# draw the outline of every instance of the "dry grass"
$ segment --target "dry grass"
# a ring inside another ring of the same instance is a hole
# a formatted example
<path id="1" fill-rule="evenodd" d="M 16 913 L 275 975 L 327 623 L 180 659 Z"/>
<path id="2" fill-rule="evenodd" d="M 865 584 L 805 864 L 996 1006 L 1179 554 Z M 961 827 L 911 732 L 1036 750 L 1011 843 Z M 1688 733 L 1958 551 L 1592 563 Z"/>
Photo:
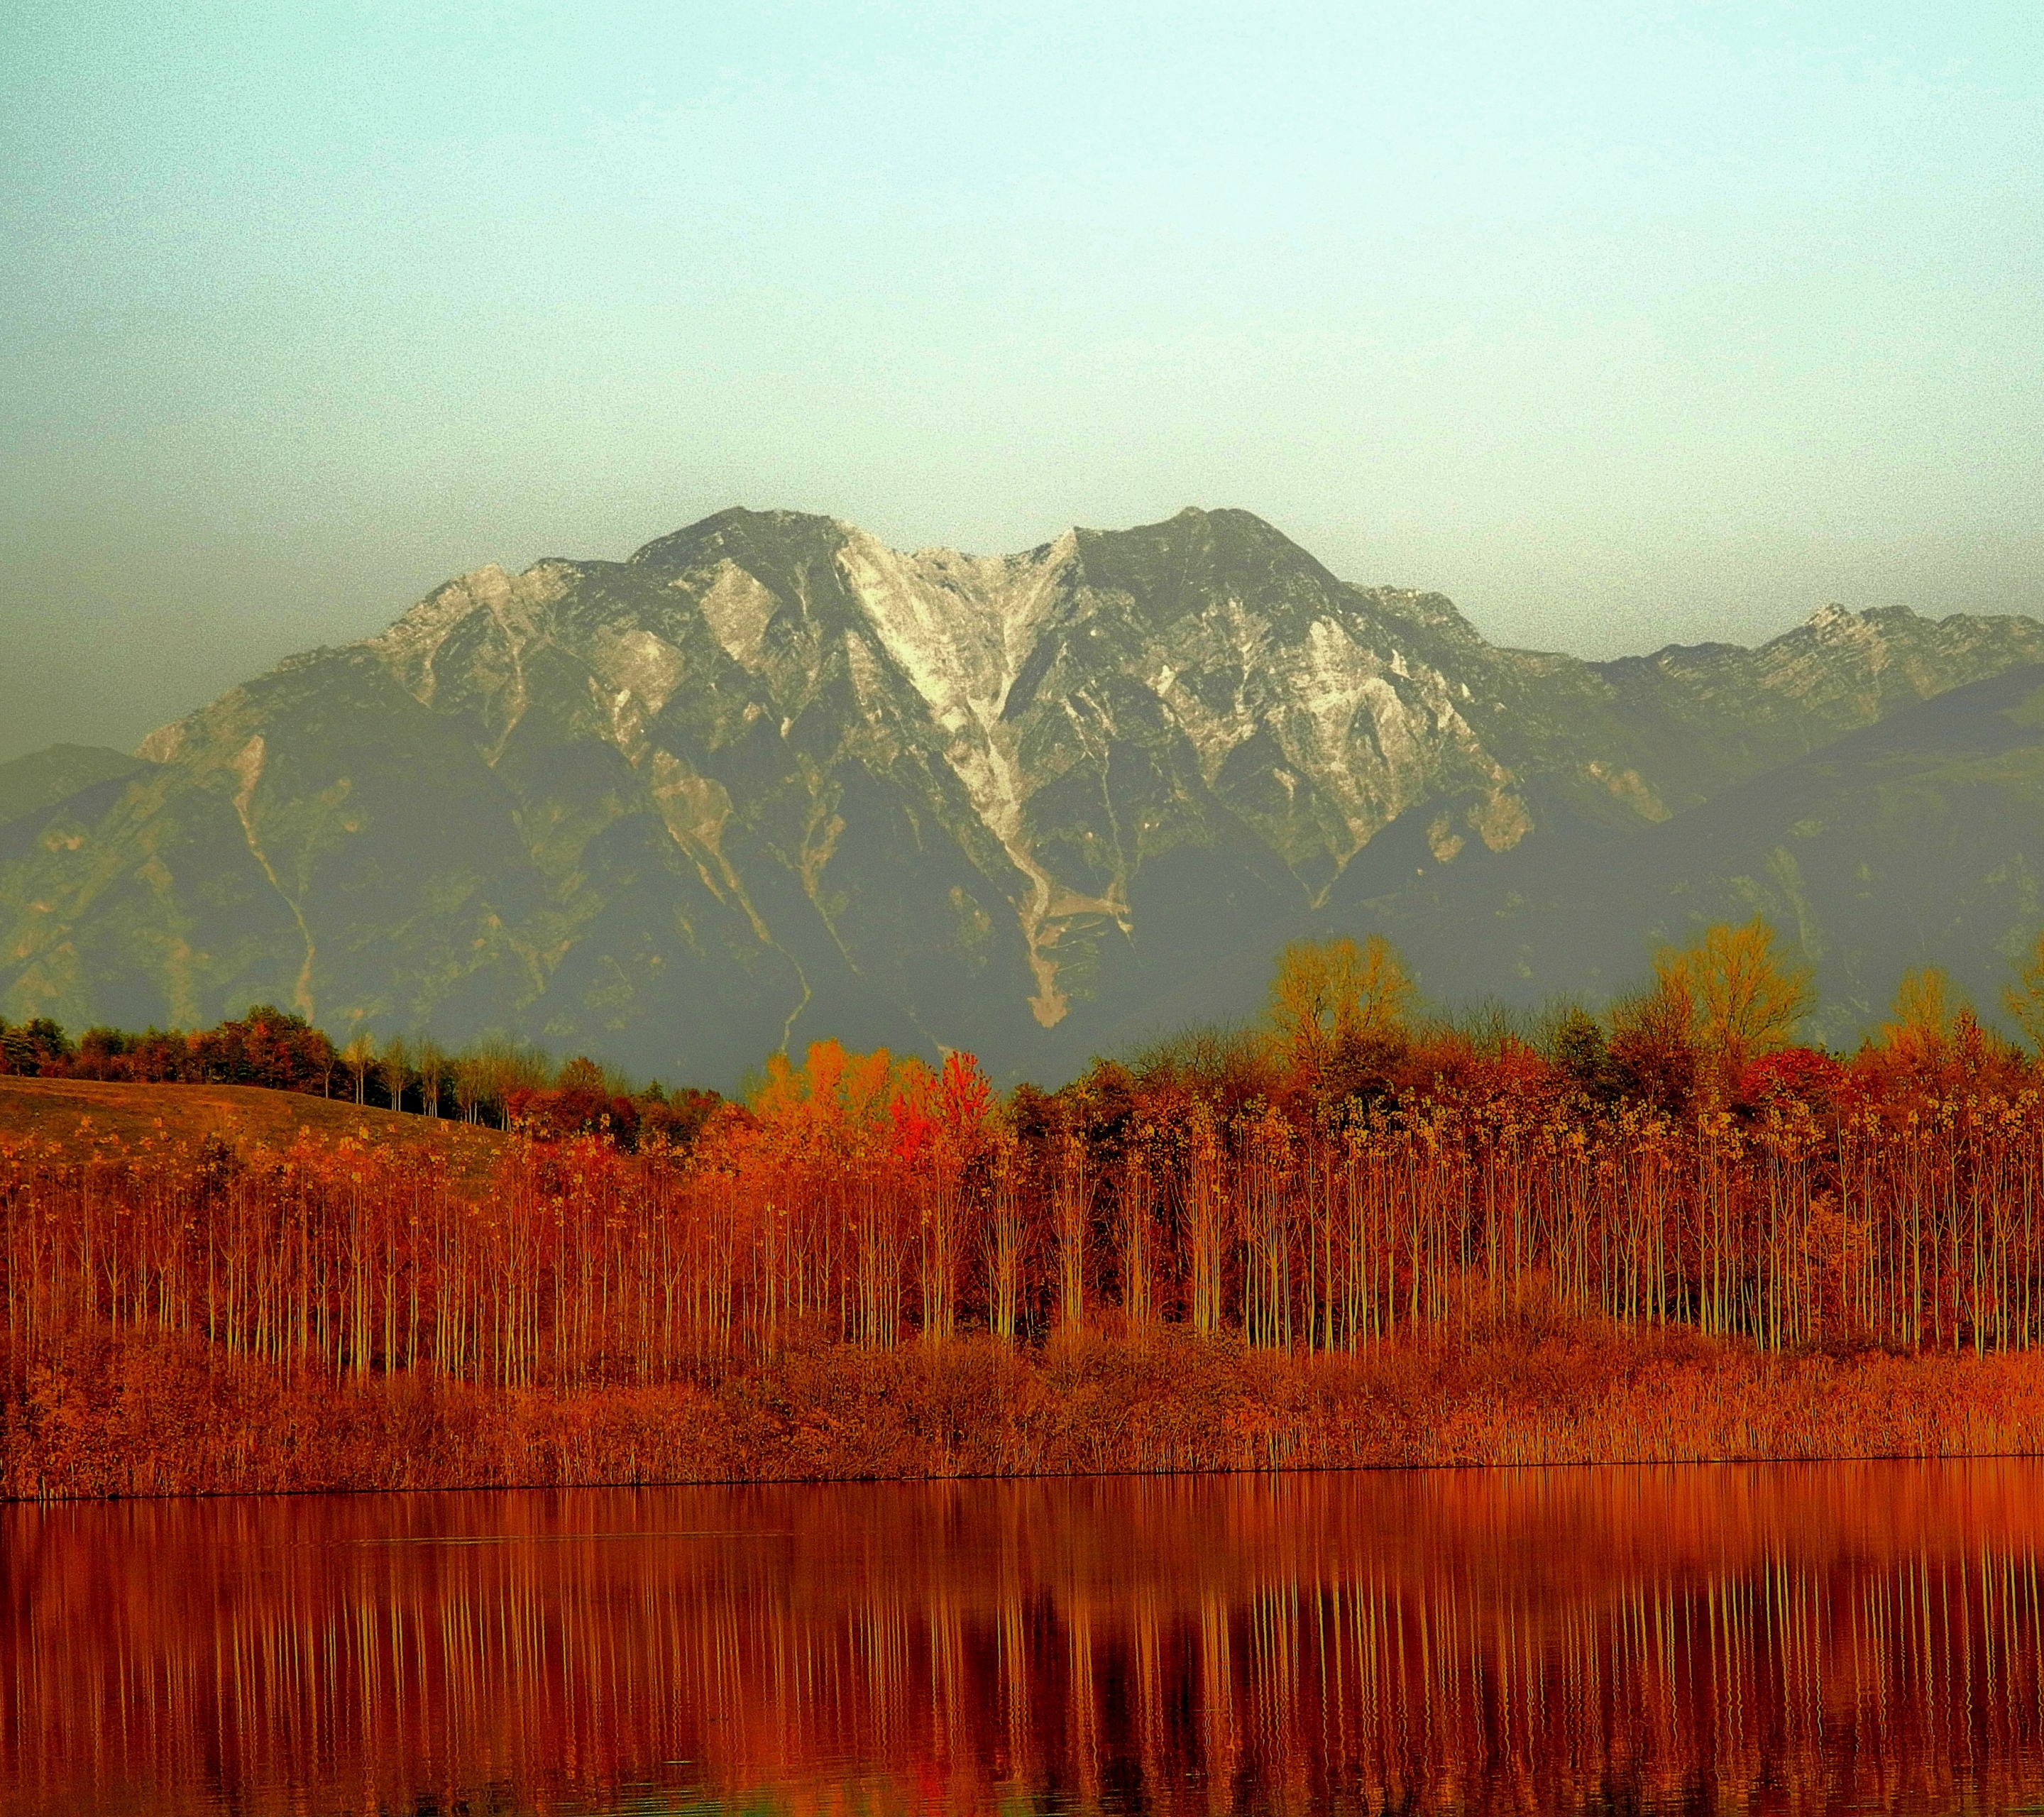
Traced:
<path id="1" fill-rule="evenodd" d="M 481 1183 L 505 1140 L 497 1131 L 301 1093 L 250 1086 L 162 1083 L 138 1084 L 0 1075 L 0 1147 L 29 1147 L 67 1160 L 140 1154 L 216 1138 L 236 1148 L 286 1150 L 303 1134 L 321 1144 L 351 1140 L 374 1151 L 430 1153 L 446 1161 L 457 1177 Z"/>
<path id="2" fill-rule="evenodd" d="M 1497 1331 L 1454 1344 L 1396 1343 L 1351 1357 L 1270 1352 L 1173 1331 L 1132 1340 L 1105 1335 L 1018 1350 L 982 1338 L 876 1351 L 833 1344 L 654 1386 L 506 1390 L 413 1371 L 348 1378 L 279 1371 L 190 1337 L 143 1332 L 79 1336 L 29 1361 L 0 1358 L 0 1496 L 40 1497 L 758 1481 L 835 1481 L 1307 1469 L 2004 1455 L 2044 1452 L 2044 1357 L 1781 1356 L 1738 1343 L 1558 1325 Z"/>

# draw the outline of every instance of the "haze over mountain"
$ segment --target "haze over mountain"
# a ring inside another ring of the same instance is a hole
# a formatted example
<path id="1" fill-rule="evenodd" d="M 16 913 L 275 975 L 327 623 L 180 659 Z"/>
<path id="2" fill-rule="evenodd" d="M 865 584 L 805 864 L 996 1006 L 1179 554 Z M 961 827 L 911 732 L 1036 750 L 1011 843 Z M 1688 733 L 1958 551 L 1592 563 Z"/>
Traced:
<path id="1" fill-rule="evenodd" d="M 2037 922 L 2044 627 L 2029 619 L 1823 609 L 1758 650 L 1708 644 L 1603 663 L 1492 646 L 1440 595 L 1353 586 L 1249 513 L 1194 511 L 1124 532 L 1076 530 L 1020 555 L 901 553 L 832 518 L 732 509 L 649 544 L 625 562 L 545 559 L 515 575 L 489 567 L 444 586 L 376 639 L 298 656 L 149 738 L 136 760 L 63 747 L 0 768 L 0 1006 L 10 1016 L 193 1024 L 272 999 L 339 1031 L 430 1029 L 445 1040 L 501 1028 L 656 1074 L 724 1083 L 784 1041 L 972 1048 L 999 1073 L 1062 1078 L 1093 1051 L 1174 1023 L 1249 1009 L 1280 940 L 1301 932 L 1390 931 L 1437 1000 L 1621 989 L 1692 921 L 1765 909 L 1817 960 L 1835 1039 L 1866 1021 L 1904 965 L 1939 960 L 1984 992 Z"/>

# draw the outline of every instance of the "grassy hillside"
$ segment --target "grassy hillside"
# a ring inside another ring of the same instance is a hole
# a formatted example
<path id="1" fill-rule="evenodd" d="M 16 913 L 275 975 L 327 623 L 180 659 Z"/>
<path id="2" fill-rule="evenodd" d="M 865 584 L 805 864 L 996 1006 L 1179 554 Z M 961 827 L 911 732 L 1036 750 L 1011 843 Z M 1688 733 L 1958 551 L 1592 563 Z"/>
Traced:
<path id="1" fill-rule="evenodd" d="M 34 1143 L 70 1158 L 217 1137 L 231 1143 L 286 1148 L 303 1132 L 328 1143 L 351 1138 L 374 1148 L 427 1147 L 439 1152 L 466 1177 L 485 1174 L 505 1139 L 497 1131 L 298 1093 L 249 1086 L 123 1083 L 0 1076 L 0 1150 Z"/>

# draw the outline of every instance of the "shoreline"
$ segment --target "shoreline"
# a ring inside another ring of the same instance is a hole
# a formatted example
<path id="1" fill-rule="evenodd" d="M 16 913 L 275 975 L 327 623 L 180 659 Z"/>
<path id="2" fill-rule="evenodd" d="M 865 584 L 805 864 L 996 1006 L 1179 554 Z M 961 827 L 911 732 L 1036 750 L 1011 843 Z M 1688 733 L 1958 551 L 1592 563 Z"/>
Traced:
<path id="1" fill-rule="evenodd" d="M 1577 1323 L 1385 1345 L 1355 1354 L 1261 1350 L 1168 1327 L 1130 1338 L 1105 1332 L 1016 1350 L 978 1336 L 878 1351 L 833 1345 L 697 1372 L 694 1380 L 591 1388 L 488 1387 L 417 1372 L 346 1379 L 284 1374 L 186 1335 L 100 1332 L 26 1358 L 0 1352 L 0 1500 L 48 1502 L 220 1496 L 1261 1473 L 1307 1471 L 1971 1459 L 2044 1454 L 2044 1351 L 1971 1355 L 1768 1352 L 1674 1327 L 1644 1332 Z"/>

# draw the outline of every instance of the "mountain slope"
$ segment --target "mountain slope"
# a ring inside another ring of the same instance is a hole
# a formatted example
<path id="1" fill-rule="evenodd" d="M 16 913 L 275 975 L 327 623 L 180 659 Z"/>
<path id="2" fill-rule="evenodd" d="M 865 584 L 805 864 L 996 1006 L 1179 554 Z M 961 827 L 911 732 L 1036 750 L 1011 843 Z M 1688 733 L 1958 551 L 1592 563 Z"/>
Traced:
<path id="1" fill-rule="evenodd" d="M 142 759 L 102 747 L 60 743 L 0 765 L 0 824 L 53 806 L 98 783 L 129 777 L 147 766 Z"/>
<path id="2" fill-rule="evenodd" d="M 1826 611 L 1758 651 L 1711 646 L 1604 665 L 1491 646 L 1439 595 L 1351 586 L 1248 513 L 1194 511 L 1125 532 L 1079 530 L 1012 557 L 897 552 L 835 519 L 734 509 L 656 540 L 623 563 L 546 559 L 516 576 L 489 567 L 443 586 L 377 639 L 295 658 L 147 741 L 140 766 L 0 822 L 0 1008 L 86 1020 L 202 1022 L 270 997 L 338 1029 L 432 1028 L 448 1039 L 501 1027 L 651 1072 L 724 1081 L 779 1043 L 834 1033 L 859 1044 L 971 1047 L 1001 1070 L 1066 1071 L 1114 1031 L 1154 1022 L 1195 980 L 1262 969 L 1287 932 L 1395 924 L 1421 945 L 1469 905 L 1658 838 L 1739 786 L 1907 706 L 2044 656 L 2044 629 L 2031 621 Z"/>
<path id="3" fill-rule="evenodd" d="M 1708 922 L 1765 916 L 1815 964 L 1821 1002 L 1809 1031 L 1845 1043 L 1886 1014 L 1902 969 L 1938 964 L 1992 1013 L 2014 960 L 2026 955 L 2044 920 L 2044 666 L 2030 663 L 1924 701 L 1731 789 L 1633 839 L 1614 842 L 1593 863 L 1552 860 L 1473 885 L 1436 877 L 1376 905 L 1431 979 L 1457 978 L 1464 993 L 1527 996 L 1529 988 L 1600 995 L 1627 988 L 1645 975 L 1654 944 L 1684 942 Z"/>

